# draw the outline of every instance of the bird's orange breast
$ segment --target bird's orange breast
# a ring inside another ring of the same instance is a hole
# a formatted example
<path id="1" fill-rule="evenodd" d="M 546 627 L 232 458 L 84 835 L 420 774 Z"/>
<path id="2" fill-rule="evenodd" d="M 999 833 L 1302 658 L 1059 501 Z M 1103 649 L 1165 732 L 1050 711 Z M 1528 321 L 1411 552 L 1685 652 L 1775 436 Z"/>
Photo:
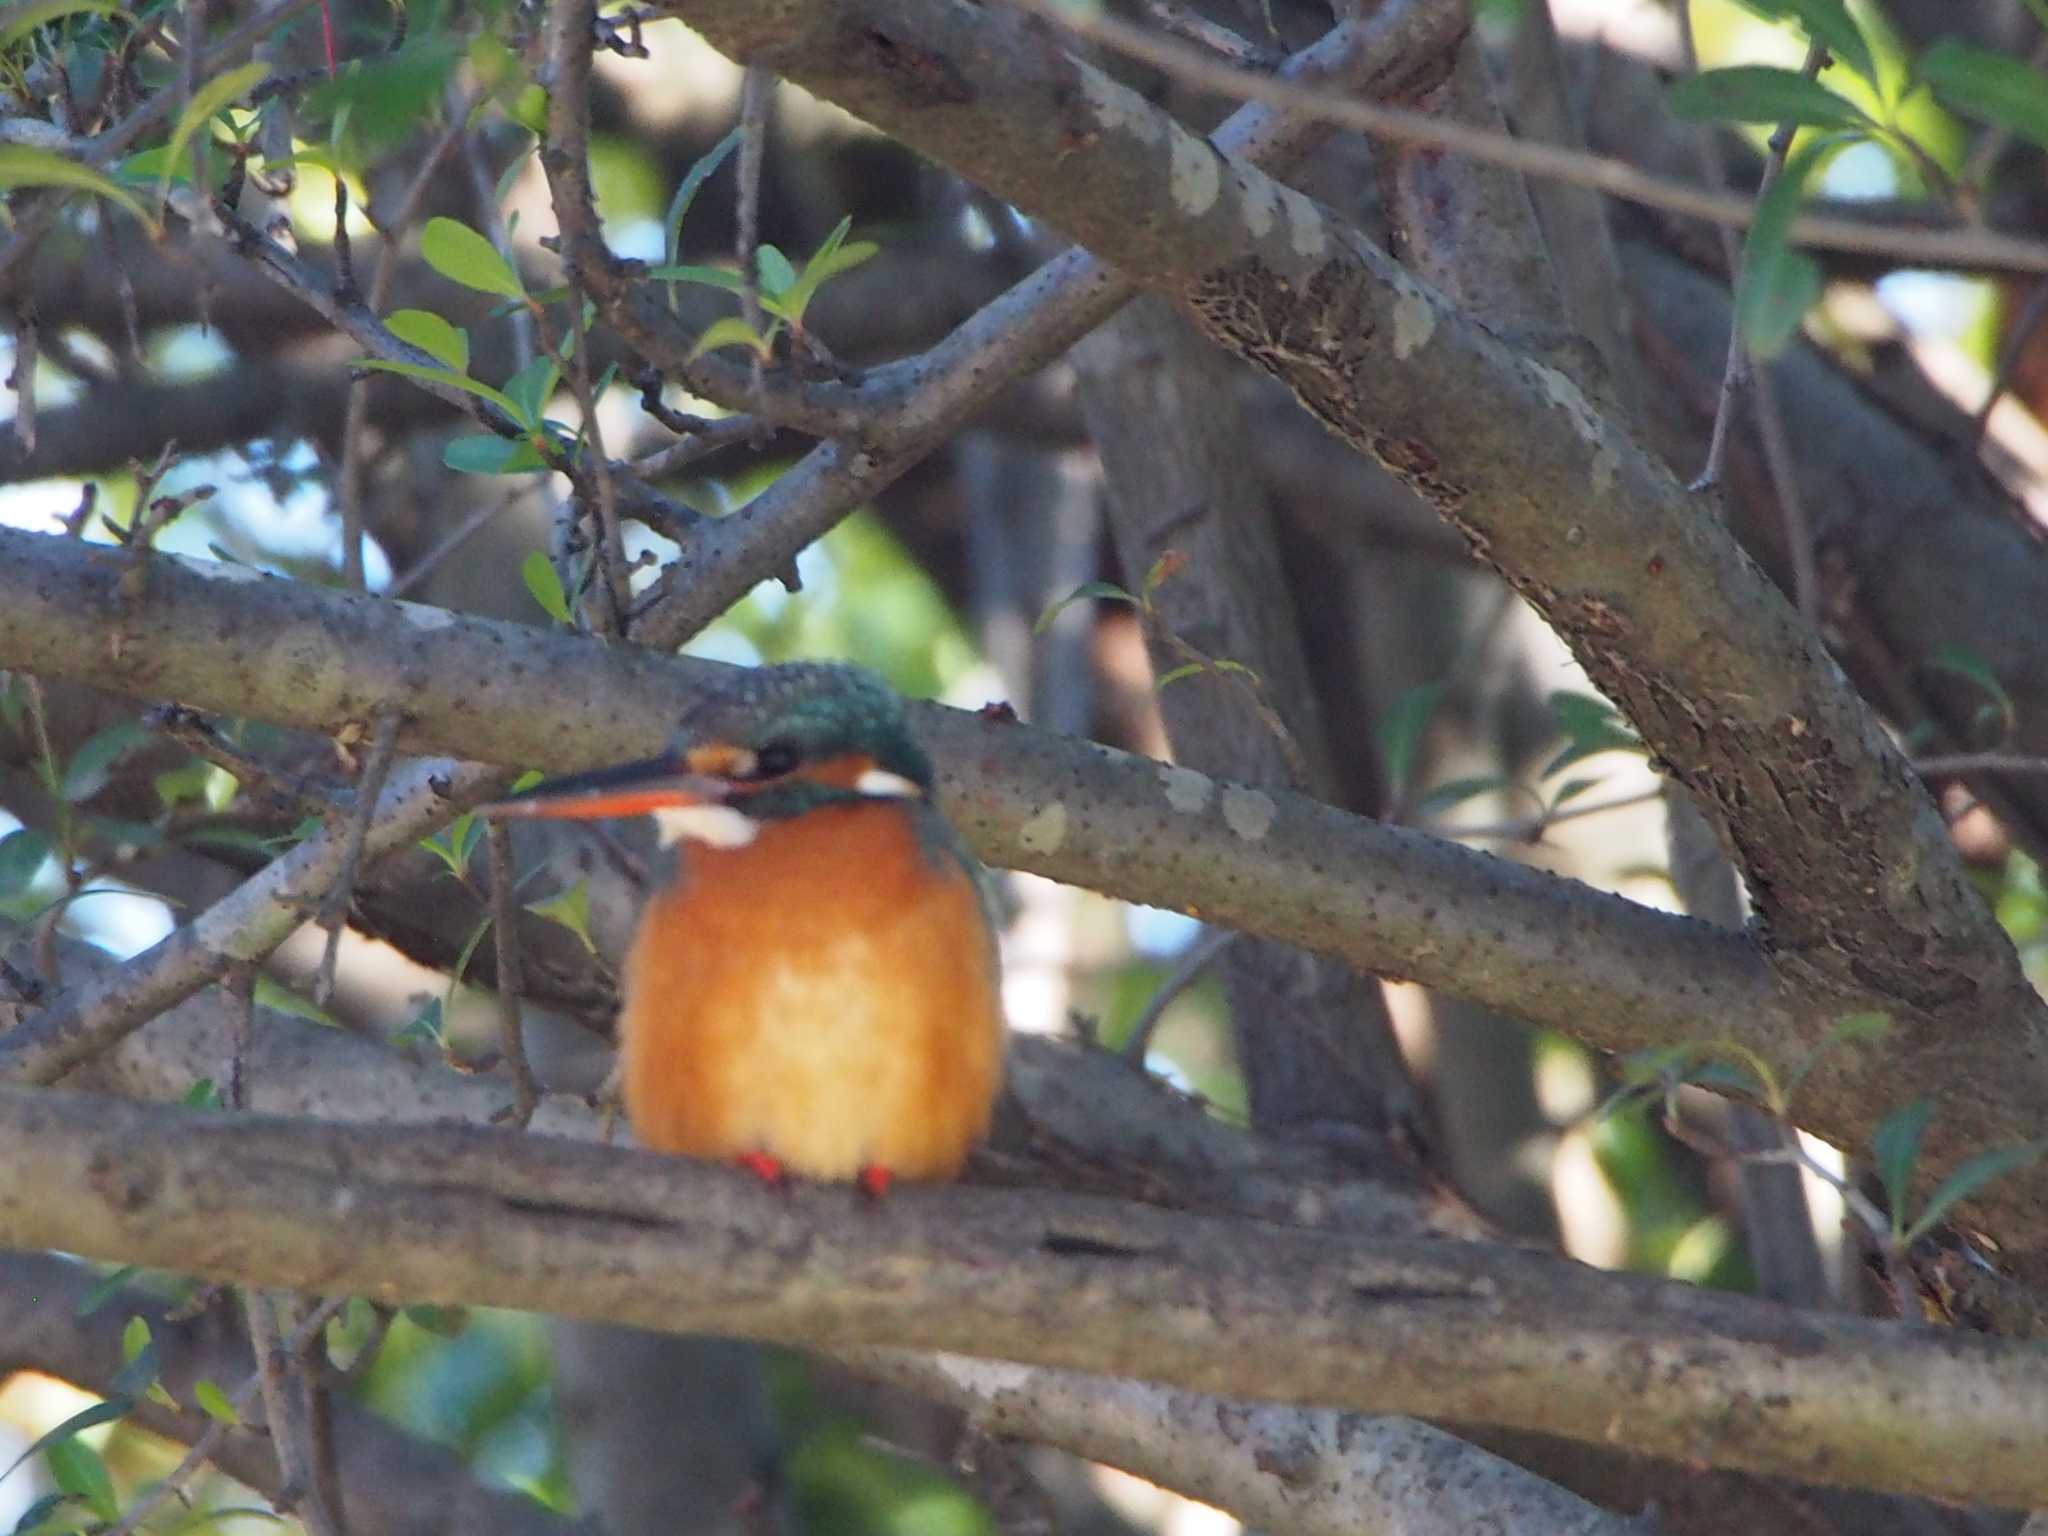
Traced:
<path id="1" fill-rule="evenodd" d="M 1001 1073 L 1002 1021 L 993 949 L 972 879 L 956 860 L 928 855 L 905 806 L 867 803 L 822 807 L 790 820 L 766 822 L 753 842 L 735 849 L 689 847 L 680 879 L 649 903 L 628 958 L 622 1023 L 623 1089 L 629 1120 L 643 1145 L 718 1160 L 764 1153 L 800 1176 L 844 1180 L 876 1166 L 910 1179 L 952 1178 L 987 1128 Z"/>

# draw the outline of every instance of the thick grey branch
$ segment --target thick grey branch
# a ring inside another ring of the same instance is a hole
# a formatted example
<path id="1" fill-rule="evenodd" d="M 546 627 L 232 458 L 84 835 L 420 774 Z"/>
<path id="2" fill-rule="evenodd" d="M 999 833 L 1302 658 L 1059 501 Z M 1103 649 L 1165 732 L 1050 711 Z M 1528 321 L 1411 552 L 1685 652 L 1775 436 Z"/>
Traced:
<path id="1" fill-rule="evenodd" d="M 1595 1271 L 1525 1252 L 1428 1241 L 1371 1242 L 1068 1195 L 955 1187 L 909 1190 L 878 1212 L 837 1186 L 776 1194 L 722 1168 L 563 1141 L 454 1128 L 342 1127 L 135 1105 L 57 1090 L 0 1089 L 0 1132 L 14 1175 L 0 1190 L 0 1243 L 171 1267 L 238 1283 L 408 1300 L 497 1304 L 666 1329 L 730 1334 L 815 1347 L 866 1344 L 941 1350 L 1157 1381 L 1192 1391 L 1529 1428 L 1690 1460 L 1889 1490 L 2024 1506 L 2048 1500 L 2037 1431 L 2048 1418 L 2048 1351 L 1958 1331 L 1911 1330 Z"/>
<path id="2" fill-rule="evenodd" d="M 1774 984 L 1759 954 L 1741 938 L 1414 832 L 1383 826 L 1284 791 L 1260 791 L 1012 724 L 919 705 L 914 719 L 941 764 L 947 810 L 981 857 L 1337 955 L 1375 973 L 1412 978 L 1617 1049 L 1730 1032 L 1767 1051 L 1797 1017 L 1800 1001 Z M 0 529 L 0 664 L 326 733 L 403 699 L 402 743 L 414 750 L 451 750 L 516 767 L 583 768 L 655 751 L 683 704 L 716 666 L 375 597 L 253 577 L 242 568 L 157 556 L 138 565 L 126 553 Z M 1872 1079 L 1859 1123 L 1873 1125 L 1890 1100 Z M 1821 1129 L 1855 1135 L 1856 1120 Z"/>

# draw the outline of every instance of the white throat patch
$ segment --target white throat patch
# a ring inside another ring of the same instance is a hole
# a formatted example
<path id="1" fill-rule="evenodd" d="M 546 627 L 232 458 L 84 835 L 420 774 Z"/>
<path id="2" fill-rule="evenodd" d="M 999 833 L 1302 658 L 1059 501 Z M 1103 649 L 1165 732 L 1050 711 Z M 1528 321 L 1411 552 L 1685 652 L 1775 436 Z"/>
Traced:
<path id="1" fill-rule="evenodd" d="M 682 840 L 691 840 L 722 850 L 743 847 L 753 842 L 761 829 L 758 822 L 734 807 L 721 805 L 662 806 L 652 812 L 660 845 L 667 848 Z"/>
<path id="2" fill-rule="evenodd" d="M 916 783 L 904 776 L 879 768 L 871 767 L 861 774 L 854 784 L 855 791 L 865 796 L 892 798 L 921 798 L 923 791 Z"/>

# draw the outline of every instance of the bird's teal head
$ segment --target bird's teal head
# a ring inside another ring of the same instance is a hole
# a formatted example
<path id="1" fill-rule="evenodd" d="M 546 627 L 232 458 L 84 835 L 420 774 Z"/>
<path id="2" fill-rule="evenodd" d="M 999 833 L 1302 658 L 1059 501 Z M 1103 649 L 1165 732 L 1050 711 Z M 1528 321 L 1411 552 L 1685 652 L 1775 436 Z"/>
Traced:
<path id="1" fill-rule="evenodd" d="M 497 815 L 588 818 L 653 814 L 668 838 L 682 837 L 733 848 L 752 841 L 762 823 L 790 818 L 821 807 L 875 801 L 922 801 L 932 789 L 932 764 L 910 734 L 898 696 L 867 668 L 835 663 L 794 663 L 736 671 L 689 703 L 669 748 L 655 759 L 550 781 L 486 810 Z"/>

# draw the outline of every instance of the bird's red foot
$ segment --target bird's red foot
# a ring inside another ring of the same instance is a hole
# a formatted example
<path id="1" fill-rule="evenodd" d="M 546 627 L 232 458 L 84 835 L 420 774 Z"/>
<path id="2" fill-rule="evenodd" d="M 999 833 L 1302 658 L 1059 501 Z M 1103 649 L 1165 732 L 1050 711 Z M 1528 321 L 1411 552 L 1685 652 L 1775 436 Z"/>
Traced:
<path id="1" fill-rule="evenodd" d="M 858 1184 L 863 1194 L 872 1202 L 879 1202 L 887 1195 L 892 1183 L 892 1172 L 886 1167 L 871 1164 L 863 1168 L 858 1175 Z"/>
<path id="2" fill-rule="evenodd" d="M 755 1152 L 743 1154 L 735 1159 L 738 1166 L 754 1175 L 764 1183 L 777 1190 L 787 1192 L 791 1184 L 790 1175 L 777 1158 L 765 1153 Z"/>

